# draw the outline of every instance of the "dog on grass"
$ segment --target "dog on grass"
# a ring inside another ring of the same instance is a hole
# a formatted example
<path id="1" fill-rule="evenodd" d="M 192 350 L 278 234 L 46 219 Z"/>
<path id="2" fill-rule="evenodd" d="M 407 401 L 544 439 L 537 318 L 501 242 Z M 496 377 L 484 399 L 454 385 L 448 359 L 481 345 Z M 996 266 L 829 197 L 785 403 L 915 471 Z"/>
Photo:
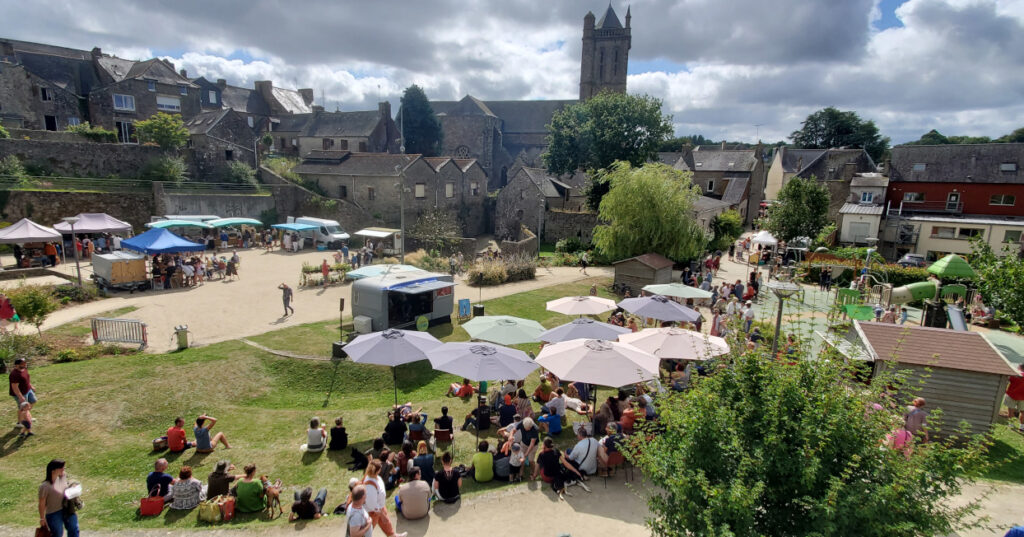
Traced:
<path id="1" fill-rule="evenodd" d="M 356 471 L 365 469 L 367 467 L 369 460 L 366 455 L 361 452 L 356 448 L 352 448 L 351 451 L 352 460 L 348 469 L 351 471 Z"/>
<path id="2" fill-rule="evenodd" d="M 261 475 L 260 478 L 264 488 L 264 492 L 266 499 L 266 511 L 273 517 L 274 508 L 276 507 L 279 515 L 283 514 L 283 508 L 281 507 L 280 496 L 282 481 L 279 479 L 272 484 L 270 483 L 267 475 Z"/>

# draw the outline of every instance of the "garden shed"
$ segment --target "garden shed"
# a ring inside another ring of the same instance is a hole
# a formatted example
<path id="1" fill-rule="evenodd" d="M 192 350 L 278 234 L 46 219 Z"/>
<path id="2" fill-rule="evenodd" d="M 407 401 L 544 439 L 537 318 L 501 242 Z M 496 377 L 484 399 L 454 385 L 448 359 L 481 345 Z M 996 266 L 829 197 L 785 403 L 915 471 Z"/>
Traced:
<path id="1" fill-rule="evenodd" d="M 648 253 L 642 255 L 614 262 L 614 284 L 619 285 L 625 285 L 632 289 L 633 296 L 638 296 L 639 290 L 648 285 L 655 284 L 663 284 L 671 282 L 673 262 L 660 254 Z"/>
<path id="2" fill-rule="evenodd" d="M 910 385 L 917 385 L 919 381 L 923 382 L 919 395 L 925 398 L 929 413 L 940 407 L 943 411 L 943 432 L 947 433 L 956 429 L 961 421 L 969 422 L 972 432 L 987 433 L 998 417 L 1009 377 L 1019 375 L 1015 369 L 998 350 L 981 333 L 957 331 L 940 328 L 900 325 L 886 323 L 854 321 L 855 329 L 873 363 L 873 373 L 877 374 L 885 368 L 894 367 L 900 370 L 910 370 Z"/>

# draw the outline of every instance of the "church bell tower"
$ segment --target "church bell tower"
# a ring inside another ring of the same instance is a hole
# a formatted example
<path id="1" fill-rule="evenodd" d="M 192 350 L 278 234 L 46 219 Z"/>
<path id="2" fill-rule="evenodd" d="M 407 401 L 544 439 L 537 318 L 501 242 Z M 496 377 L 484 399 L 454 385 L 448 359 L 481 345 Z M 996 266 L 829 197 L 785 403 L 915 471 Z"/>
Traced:
<path id="1" fill-rule="evenodd" d="M 595 15 L 589 11 L 584 18 L 584 26 L 582 42 L 581 74 L 580 81 L 580 100 L 585 100 L 605 90 L 625 93 L 628 61 L 628 54 L 631 47 L 631 14 L 628 6 L 625 18 L 625 26 L 622 25 L 610 3 L 603 16 L 595 24 Z"/>

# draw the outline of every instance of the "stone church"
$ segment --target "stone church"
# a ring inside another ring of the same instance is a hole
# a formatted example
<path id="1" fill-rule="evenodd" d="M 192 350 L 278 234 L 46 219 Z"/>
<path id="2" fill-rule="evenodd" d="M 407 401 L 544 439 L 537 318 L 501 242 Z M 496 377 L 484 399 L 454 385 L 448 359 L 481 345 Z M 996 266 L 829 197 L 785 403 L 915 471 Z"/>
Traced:
<path id="1" fill-rule="evenodd" d="M 540 156 L 546 149 L 547 126 L 555 112 L 579 100 L 549 100 L 482 101 L 469 94 L 458 101 L 432 101 L 431 104 L 442 125 L 444 137 L 442 154 L 451 157 L 476 159 L 488 175 L 488 190 L 495 190 L 504 186 L 520 167 L 542 167 Z M 603 91 L 626 92 L 628 57 L 631 44 L 630 12 L 627 7 L 624 26 L 610 4 L 603 16 L 595 22 L 596 16 L 589 11 L 584 17 L 579 98 L 585 100 Z"/>

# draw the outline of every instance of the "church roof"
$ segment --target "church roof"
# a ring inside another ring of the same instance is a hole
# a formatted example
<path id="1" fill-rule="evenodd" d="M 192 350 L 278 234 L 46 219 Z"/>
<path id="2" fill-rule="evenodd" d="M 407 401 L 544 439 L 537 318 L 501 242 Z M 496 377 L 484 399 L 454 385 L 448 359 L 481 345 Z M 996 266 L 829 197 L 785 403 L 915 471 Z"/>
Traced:
<path id="1" fill-rule="evenodd" d="M 467 94 L 466 96 L 445 112 L 446 115 L 481 115 L 495 117 L 496 116 L 485 103 Z"/>
<path id="2" fill-rule="evenodd" d="M 595 24 L 595 29 L 619 29 L 623 28 L 621 23 L 611 5 L 610 3 L 606 11 L 599 21 Z"/>
<path id="3" fill-rule="evenodd" d="M 496 116 L 503 121 L 503 133 L 545 133 L 554 113 L 569 105 L 580 101 L 574 100 L 518 100 L 496 101 L 481 101 L 468 96 L 461 101 L 431 101 L 431 106 L 437 115 L 469 115 L 452 111 L 457 107 L 461 107 L 464 103 L 468 107 L 467 98 L 471 99 L 474 106 L 478 103 L 489 115 Z"/>

